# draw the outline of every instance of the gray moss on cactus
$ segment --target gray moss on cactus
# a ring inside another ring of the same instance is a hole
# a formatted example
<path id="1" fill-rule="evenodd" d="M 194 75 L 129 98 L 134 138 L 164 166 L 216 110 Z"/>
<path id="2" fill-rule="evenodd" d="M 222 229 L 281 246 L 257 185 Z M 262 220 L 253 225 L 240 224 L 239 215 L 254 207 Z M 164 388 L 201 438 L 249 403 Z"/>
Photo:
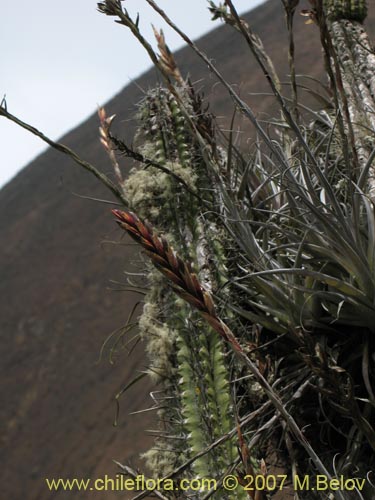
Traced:
<path id="1" fill-rule="evenodd" d="M 164 211 L 170 202 L 176 181 L 173 181 L 170 174 L 161 171 L 154 167 L 150 167 L 146 170 L 132 169 L 130 176 L 126 182 L 126 192 L 133 206 L 141 216 L 146 217 L 151 221 L 156 223 L 164 218 Z M 174 162 L 164 161 L 163 165 L 180 178 L 190 187 L 194 187 L 197 177 L 195 173 L 189 168 L 184 168 L 178 163 Z M 144 154 L 150 159 L 153 151 L 149 151 L 150 145 L 145 146 Z"/>
<path id="2" fill-rule="evenodd" d="M 164 282 L 160 278 L 160 273 L 156 273 L 155 271 L 151 271 L 149 277 L 152 281 L 152 285 L 144 303 L 142 315 L 139 320 L 139 327 L 142 338 L 146 341 L 146 348 L 148 356 L 151 361 L 148 371 L 153 381 L 157 383 L 163 380 L 173 378 L 176 374 L 176 369 L 171 360 L 174 350 L 174 345 L 176 340 L 177 334 L 175 330 L 167 325 L 158 305 L 161 299 L 159 294 L 165 286 Z"/>
<path id="3" fill-rule="evenodd" d="M 348 19 L 354 21 L 363 22 L 367 15 L 367 0 L 324 0 L 324 7 L 326 15 L 332 20 Z"/>

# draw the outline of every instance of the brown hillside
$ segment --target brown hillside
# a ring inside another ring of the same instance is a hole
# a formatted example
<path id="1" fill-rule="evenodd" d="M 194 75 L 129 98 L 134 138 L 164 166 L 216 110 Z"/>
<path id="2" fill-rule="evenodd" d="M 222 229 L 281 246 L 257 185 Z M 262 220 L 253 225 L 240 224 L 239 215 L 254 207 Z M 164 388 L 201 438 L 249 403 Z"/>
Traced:
<path id="1" fill-rule="evenodd" d="M 119 241 L 120 235 L 110 215 L 109 206 L 82 199 L 73 193 L 110 199 L 109 193 L 93 178 L 59 153 L 49 149 L 29 165 L 10 183 L 0 191 L 0 222 L 2 241 L 0 256 L 1 408 L 1 497 L 18 500 L 117 498 L 116 494 L 49 492 L 44 481 L 44 477 L 95 478 L 105 475 L 115 476 L 117 470 L 111 459 L 123 462 L 133 461 L 150 442 L 144 430 L 153 426 L 149 414 L 128 416 L 129 412 L 147 408 L 151 403 L 148 393 L 151 389 L 149 382 L 142 382 L 123 398 L 119 427 L 112 427 L 115 410 L 113 395 L 147 364 L 140 348 L 128 356 L 122 355 L 112 367 L 106 357 L 97 365 L 100 348 L 107 335 L 124 323 L 137 298 L 128 294 L 111 291 L 110 280 L 123 280 L 123 268 L 136 254 L 133 246 L 103 244 L 109 240 Z M 202 38 L 198 44 L 215 62 L 230 82 L 239 84 L 242 97 L 259 112 L 270 110 L 270 99 L 248 94 L 267 90 L 263 76 L 237 33 L 223 26 Z M 262 37 L 265 45 L 283 77 L 287 75 L 286 33 L 279 1 L 271 0 L 247 15 L 248 21 Z M 130 143 L 134 133 L 134 123 L 128 120 L 134 113 L 134 106 L 142 96 L 140 88 L 147 89 L 157 82 L 156 72 L 150 70 L 109 102 L 106 111 L 118 115 L 119 131 Z M 231 103 L 222 88 L 188 49 L 182 49 L 177 56 L 184 73 L 189 72 L 193 81 L 200 81 L 217 115 L 229 117 L 232 111 Z M 98 119 L 94 116 L 60 140 L 103 170 L 109 172 L 111 168 L 98 141 Z M 305 19 L 298 16 L 296 22 L 296 42 L 299 72 L 321 77 L 322 67 L 317 29 L 304 25 Z M 375 20 L 373 8 L 371 22 Z"/>

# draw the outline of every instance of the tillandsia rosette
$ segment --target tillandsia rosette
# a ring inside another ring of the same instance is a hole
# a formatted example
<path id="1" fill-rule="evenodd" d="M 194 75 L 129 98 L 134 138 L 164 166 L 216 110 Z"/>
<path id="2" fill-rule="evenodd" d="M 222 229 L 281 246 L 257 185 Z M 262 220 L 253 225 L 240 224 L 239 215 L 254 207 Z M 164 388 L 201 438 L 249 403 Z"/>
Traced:
<path id="1" fill-rule="evenodd" d="M 139 323 L 141 333 L 146 342 L 150 361 L 149 372 L 153 379 L 161 384 L 163 394 L 158 412 L 160 431 L 153 448 L 144 455 L 155 477 L 168 474 L 188 458 L 192 458 L 236 426 L 231 401 L 228 366 L 225 357 L 225 347 L 215 331 L 193 310 L 171 291 L 157 271 L 148 270 L 149 289 Z M 193 122 L 198 120 L 199 105 L 190 86 L 186 84 L 178 89 L 183 103 L 184 112 L 171 92 L 161 87 L 149 91 L 140 105 L 138 115 L 140 125 L 136 140 L 143 156 L 154 162 L 145 169 L 134 169 L 125 183 L 127 197 L 131 206 L 139 216 L 148 220 L 178 252 L 194 266 L 200 279 L 210 288 L 219 284 L 225 270 L 224 253 L 219 240 L 220 232 L 216 230 L 214 221 L 202 217 L 199 195 L 213 201 L 213 190 L 199 148 L 192 138 L 186 111 Z M 190 470 L 191 477 L 208 478 L 219 478 L 234 466 L 239 457 L 234 439 L 229 439 L 193 461 Z M 242 490 L 234 495 L 218 492 L 214 498 L 247 498 Z M 200 498 L 201 493 L 191 493 L 194 498 Z"/>

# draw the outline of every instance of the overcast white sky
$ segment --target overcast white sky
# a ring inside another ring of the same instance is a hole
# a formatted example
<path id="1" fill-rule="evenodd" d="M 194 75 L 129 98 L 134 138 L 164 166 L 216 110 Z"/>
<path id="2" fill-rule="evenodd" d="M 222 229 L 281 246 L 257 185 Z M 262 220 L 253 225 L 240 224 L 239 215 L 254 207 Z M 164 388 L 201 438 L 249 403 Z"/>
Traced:
<path id="1" fill-rule="evenodd" d="M 55 140 L 89 116 L 96 108 L 97 104 L 104 104 L 117 92 L 151 66 L 148 57 L 125 27 L 114 23 L 112 18 L 98 13 L 96 0 L 14 0 L 2 2 L 1 9 L 0 48 L 2 48 L 1 61 L 0 100 L 5 93 L 8 110 L 23 120 L 35 126 Z M 44 143 L 4 118 L 0 118 L 0 187 L 10 180 L 17 172 L 45 148 Z M 219 22 L 211 22 L 206 0 L 159 0 L 159 4 L 191 38 L 196 38 L 215 27 Z M 126 0 L 124 4 L 130 13 L 140 12 L 140 28 L 152 40 L 151 23 L 164 29 L 170 49 L 181 48 L 182 40 L 165 26 L 144 0 Z M 235 0 L 235 5 L 240 12 L 244 12 L 262 3 L 265 0 Z"/>

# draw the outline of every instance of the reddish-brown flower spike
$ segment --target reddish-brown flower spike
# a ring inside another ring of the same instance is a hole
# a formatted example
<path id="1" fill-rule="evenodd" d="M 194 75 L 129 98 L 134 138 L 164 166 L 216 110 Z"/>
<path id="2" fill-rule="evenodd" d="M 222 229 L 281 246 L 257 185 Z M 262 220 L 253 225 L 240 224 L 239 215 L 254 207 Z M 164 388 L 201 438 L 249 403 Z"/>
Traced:
<path id="1" fill-rule="evenodd" d="M 146 253 L 160 272 L 170 281 L 173 289 L 184 300 L 197 309 L 213 328 L 227 341 L 232 342 L 230 330 L 224 324 L 217 316 L 211 294 L 201 284 L 197 276 L 193 271 L 191 266 L 183 261 L 174 251 L 170 246 L 165 238 L 157 236 L 150 225 L 141 221 L 135 213 L 122 211 L 116 209 L 112 211 L 121 227 L 144 248 Z"/>

